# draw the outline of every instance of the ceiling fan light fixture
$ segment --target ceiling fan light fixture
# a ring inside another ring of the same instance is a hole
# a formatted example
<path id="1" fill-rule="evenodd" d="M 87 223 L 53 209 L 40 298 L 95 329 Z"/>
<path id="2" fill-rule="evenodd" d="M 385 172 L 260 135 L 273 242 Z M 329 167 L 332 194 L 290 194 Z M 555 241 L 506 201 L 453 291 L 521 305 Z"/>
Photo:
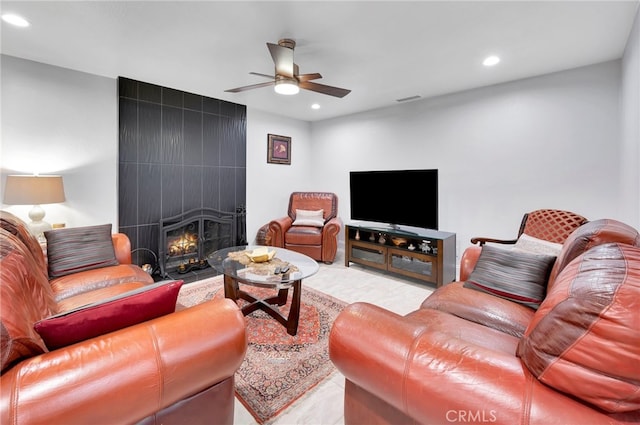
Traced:
<path id="1" fill-rule="evenodd" d="M 299 87 L 297 82 L 293 79 L 278 79 L 275 83 L 274 89 L 276 93 L 284 95 L 294 95 L 299 93 Z"/>
<path id="2" fill-rule="evenodd" d="M 267 46 L 273 60 L 275 67 L 275 76 L 252 72 L 250 74 L 268 78 L 270 81 L 262 83 L 248 85 L 225 90 L 225 92 L 237 93 L 253 89 L 269 86 L 273 86 L 275 93 L 285 95 L 295 95 L 302 89 L 336 97 L 341 98 L 349 94 L 351 90 L 320 84 L 314 81 L 322 78 L 321 73 L 313 73 L 299 74 L 299 67 L 294 61 L 293 52 L 295 45 L 295 41 L 288 39 L 281 39 L 277 45 L 272 43 L 267 43 Z"/>

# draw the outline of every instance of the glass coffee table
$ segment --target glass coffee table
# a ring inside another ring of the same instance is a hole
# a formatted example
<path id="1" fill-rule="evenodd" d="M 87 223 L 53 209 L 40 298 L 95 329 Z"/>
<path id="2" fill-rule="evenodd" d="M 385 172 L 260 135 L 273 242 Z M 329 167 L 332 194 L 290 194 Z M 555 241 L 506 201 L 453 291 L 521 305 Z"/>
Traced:
<path id="1" fill-rule="evenodd" d="M 295 336 L 297 332 L 300 313 L 301 290 L 302 280 L 315 274 L 320 267 L 317 262 L 304 254 L 278 247 L 267 247 L 246 245 L 231 247 L 219 250 L 209 255 L 208 262 L 216 271 L 224 275 L 224 285 L 225 297 L 236 301 L 242 299 L 248 302 L 241 310 L 245 316 L 257 310 L 264 311 L 283 325 L 287 330 L 288 334 Z M 277 294 L 271 297 L 263 299 L 257 298 L 241 289 L 239 284 L 243 284 L 277 290 Z M 275 255 L 271 260 L 257 263 L 252 261 L 247 253 L 259 248 L 266 248 L 270 251 L 275 251 Z M 284 316 L 276 306 L 286 305 L 289 288 L 293 288 L 292 301 L 288 316 Z"/>

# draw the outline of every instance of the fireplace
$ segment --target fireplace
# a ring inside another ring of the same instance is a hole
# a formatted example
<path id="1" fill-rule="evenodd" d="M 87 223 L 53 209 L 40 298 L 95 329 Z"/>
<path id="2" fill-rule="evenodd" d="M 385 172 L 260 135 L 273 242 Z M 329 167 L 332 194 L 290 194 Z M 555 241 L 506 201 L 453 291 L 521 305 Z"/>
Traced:
<path id="1" fill-rule="evenodd" d="M 206 260 L 209 255 L 215 251 L 227 247 L 246 244 L 245 220 L 246 214 L 244 207 L 240 207 L 234 212 L 225 212 L 209 208 L 195 209 L 169 218 L 161 219 L 160 224 L 158 255 L 158 260 L 161 276 L 166 278 L 175 273 L 182 274 L 210 268 Z"/>

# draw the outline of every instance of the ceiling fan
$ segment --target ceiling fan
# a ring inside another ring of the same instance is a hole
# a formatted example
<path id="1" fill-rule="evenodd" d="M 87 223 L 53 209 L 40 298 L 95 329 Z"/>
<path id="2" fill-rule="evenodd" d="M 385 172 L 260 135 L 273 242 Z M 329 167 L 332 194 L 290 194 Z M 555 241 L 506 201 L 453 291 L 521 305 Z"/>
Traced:
<path id="1" fill-rule="evenodd" d="M 275 76 L 254 72 L 250 72 L 250 74 L 268 78 L 272 80 L 270 81 L 226 90 L 224 91 L 234 93 L 273 85 L 276 92 L 280 94 L 297 94 L 300 88 L 324 94 L 341 98 L 349 94 L 351 90 L 321 84 L 311 81 L 322 78 L 321 74 L 317 73 L 303 74 L 299 74 L 299 70 L 298 65 L 294 63 L 294 55 L 295 41 L 291 39 L 280 39 L 278 44 L 266 43 L 275 65 Z"/>

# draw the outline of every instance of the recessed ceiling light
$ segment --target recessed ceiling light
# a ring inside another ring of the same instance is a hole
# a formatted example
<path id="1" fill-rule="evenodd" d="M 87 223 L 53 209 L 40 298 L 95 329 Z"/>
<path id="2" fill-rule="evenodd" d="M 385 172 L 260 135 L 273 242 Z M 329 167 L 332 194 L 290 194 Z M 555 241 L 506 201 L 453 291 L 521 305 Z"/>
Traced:
<path id="1" fill-rule="evenodd" d="M 2 20 L 10 24 L 20 27 L 27 27 L 30 25 L 28 21 L 22 17 L 18 15 L 8 13 L 2 15 Z"/>
<path id="2" fill-rule="evenodd" d="M 500 58 L 498 56 L 492 55 L 494 56 L 489 56 L 483 60 L 483 65 L 488 67 L 490 66 L 493 66 L 499 63 L 500 62 Z"/>
<path id="3" fill-rule="evenodd" d="M 320 105 L 316 103 L 315 103 L 311 105 L 311 108 L 315 110 L 320 109 Z"/>

